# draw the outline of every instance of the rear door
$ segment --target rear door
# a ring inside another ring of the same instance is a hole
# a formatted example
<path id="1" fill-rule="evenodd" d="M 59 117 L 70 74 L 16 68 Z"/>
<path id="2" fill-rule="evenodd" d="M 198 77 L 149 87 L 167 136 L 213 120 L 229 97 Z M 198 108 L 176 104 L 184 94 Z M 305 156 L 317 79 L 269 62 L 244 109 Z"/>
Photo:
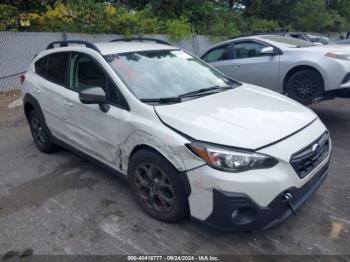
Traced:
<path id="1" fill-rule="evenodd" d="M 36 74 L 41 78 L 39 82 L 37 80 L 38 86 L 34 91 L 39 92 L 42 99 L 40 99 L 40 103 L 45 116 L 46 123 L 53 135 L 64 140 L 68 139 L 70 135 L 67 129 L 66 122 L 68 116 L 65 108 L 67 101 L 66 96 L 69 95 L 66 88 L 68 84 L 68 76 L 69 52 L 56 52 L 58 53 L 53 53 L 39 60 L 35 64 L 35 68 Z"/>

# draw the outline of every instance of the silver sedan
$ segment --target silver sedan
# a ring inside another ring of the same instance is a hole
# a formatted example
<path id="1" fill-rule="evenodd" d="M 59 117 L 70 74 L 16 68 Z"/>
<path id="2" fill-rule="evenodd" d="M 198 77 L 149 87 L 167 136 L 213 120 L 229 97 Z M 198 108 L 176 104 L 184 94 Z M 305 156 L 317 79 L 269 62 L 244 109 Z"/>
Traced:
<path id="1" fill-rule="evenodd" d="M 350 97 L 350 47 L 339 45 L 327 45 L 321 46 L 297 39 L 275 35 L 259 35 L 253 36 L 236 38 L 217 44 L 204 53 L 201 58 L 229 77 L 245 82 L 268 88 L 287 95 L 291 98 L 306 105 L 318 101 L 338 96 L 343 97 Z"/>

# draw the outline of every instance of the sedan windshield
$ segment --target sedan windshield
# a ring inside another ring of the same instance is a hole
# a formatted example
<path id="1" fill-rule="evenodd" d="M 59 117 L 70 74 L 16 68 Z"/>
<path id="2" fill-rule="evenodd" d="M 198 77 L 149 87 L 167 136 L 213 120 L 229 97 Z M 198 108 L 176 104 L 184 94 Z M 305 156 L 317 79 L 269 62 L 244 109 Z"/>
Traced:
<path id="1" fill-rule="evenodd" d="M 287 47 L 298 48 L 303 47 L 307 47 L 314 46 L 314 44 L 303 40 L 290 37 L 281 36 L 275 35 L 270 35 L 266 36 L 262 36 L 260 37 L 274 42 L 275 42 L 280 45 Z"/>
<path id="2" fill-rule="evenodd" d="M 325 45 L 327 45 L 336 44 L 336 43 L 327 37 L 322 35 L 311 34 L 307 34 L 307 36 L 310 40 L 311 42 L 316 43 L 321 43 Z"/>
<path id="3" fill-rule="evenodd" d="M 211 94 L 205 91 L 213 89 L 220 90 L 227 90 L 227 87 L 237 86 L 237 82 L 227 78 L 200 60 L 181 50 L 158 50 L 154 51 L 147 51 L 115 54 L 105 56 L 106 59 L 121 79 L 133 93 L 137 97 L 142 100 L 162 99 L 163 102 L 165 98 L 175 98 L 187 94 L 198 94 L 202 92 L 206 94 Z"/>

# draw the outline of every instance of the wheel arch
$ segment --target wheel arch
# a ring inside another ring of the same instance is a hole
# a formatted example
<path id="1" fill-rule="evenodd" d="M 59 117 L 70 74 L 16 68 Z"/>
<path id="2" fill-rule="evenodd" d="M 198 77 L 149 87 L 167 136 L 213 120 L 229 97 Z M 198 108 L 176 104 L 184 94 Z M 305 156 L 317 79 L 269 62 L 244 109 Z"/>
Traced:
<path id="1" fill-rule="evenodd" d="M 141 150 L 149 150 L 159 155 L 169 162 L 172 167 L 179 173 L 179 178 L 187 197 L 191 194 L 191 188 L 186 172 L 184 171 L 179 170 L 179 169 L 169 157 L 165 154 L 159 150 L 152 146 L 147 144 L 137 144 L 131 151 L 128 158 L 128 166 L 130 162 L 130 161 L 135 153 Z M 129 165 L 127 169 L 129 170 Z"/>
<path id="2" fill-rule="evenodd" d="M 153 147 L 149 145 L 145 144 L 138 144 L 140 145 L 136 145 L 131 151 L 129 157 L 129 163 L 131 159 L 136 152 L 142 150 L 148 150 L 152 151 L 161 155 L 167 159 L 164 155 Z M 174 168 L 178 169 L 174 166 L 173 164 Z"/>
<path id="3" fill-rule="evenodd" d="M 178 172 L 183 172 L 175 162 L 164 152 L 161 152 L 163 151 L 156 148 L 156 147 L 146 143 L 142 143 L 134 146 L 132 150 L 130 151 L 128 159 L 128 166 L 130 162 L 130 161 L 135 153 L 141 150 L 149 150 L 159 155 L 169 162 Z M 127 168 L 129 169 L 129 165 Z"/>
<path id="4" fill-rule="evenodd" d="M 321 71 L 317 68 L 315 66 L 307 65 L 297 65 L 290 69 L 289 70 L 286 74 L 283 80 L 283 93 L 286 93 L 286 89 L 288 81 L 292 75 L 296 73 L 297 72 L 304 70 L 312 70 L 318 73 L 320 76 L 322 80 L 323 84 L 323 89 L 325 89 L 325 78 Z"/>
<path id="5" fill-rule="evenodd" d="M 45 118 L 42 110 L 39 103 L 36 99 L 36 98 L 29 94 L 26 94 L 23 99 L 24 111 L 26 117 L 28 120 L 29 114 L 33 109 L 34 109 L 38 111 L 41 116 L 44 120 L 45 122 Z"/>

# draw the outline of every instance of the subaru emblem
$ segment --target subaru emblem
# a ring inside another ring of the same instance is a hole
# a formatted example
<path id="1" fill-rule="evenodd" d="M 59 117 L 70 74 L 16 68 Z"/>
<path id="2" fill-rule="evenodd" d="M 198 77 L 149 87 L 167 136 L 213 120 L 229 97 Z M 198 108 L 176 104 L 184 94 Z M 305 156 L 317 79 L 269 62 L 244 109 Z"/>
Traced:
<path id="1" fill-rule="evenodd" d="M 320 152 L 321 147 L 320 146 L 318 143 L 316 143 L 311 147 L 313 148 L 311 148 L 313 153 L 315 154 L 319 154 Z"/>

